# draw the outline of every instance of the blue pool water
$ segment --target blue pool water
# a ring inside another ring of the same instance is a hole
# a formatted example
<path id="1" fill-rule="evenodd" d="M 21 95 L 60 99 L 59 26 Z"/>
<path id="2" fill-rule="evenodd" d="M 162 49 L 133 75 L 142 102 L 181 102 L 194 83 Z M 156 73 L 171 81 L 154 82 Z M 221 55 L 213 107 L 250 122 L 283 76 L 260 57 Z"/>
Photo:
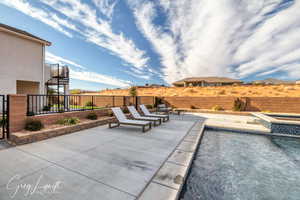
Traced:
<path id="1" fill-rule="evenodd" d="M 300 200 L 300 139 L 264 136 L 207 130 L 205 132 L 188 177 L 181 196 L 182 200 Z"/>

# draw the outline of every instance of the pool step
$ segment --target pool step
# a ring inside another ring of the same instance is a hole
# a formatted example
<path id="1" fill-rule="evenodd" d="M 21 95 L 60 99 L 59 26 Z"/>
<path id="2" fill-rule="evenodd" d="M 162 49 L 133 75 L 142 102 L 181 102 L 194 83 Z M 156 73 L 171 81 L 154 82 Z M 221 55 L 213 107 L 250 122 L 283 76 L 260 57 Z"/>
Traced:
<path id="1" fill-rule="evenodd" d="M 272 133 L 276 133 L 292 135 L 300 135 L 300 121 L 288 120 L 283 120 L 275 118 L 276 116 L 277 115 L 273 114 L 270 116 L 266 114 L 260 113 L 250 113 L 254 116 L 260 119 L 259 120 L 259 121 L 262 125 L 271 130 Z M 289 118 L 290 117 L 294 117 L 299 118 L 299 115 L 289 115 Z M 282 114 L 284 115 L 278 115 L 281 116 L 288 116 L 287 114 Z"/>
<path id="2" fill-rule="evenodd" d="M 271 131 L 270 129 L 263 126 L 264 125 L 256 124 L 237 123 L 235 123 L 226 121 L 222 121 L 212 120 L 208 119 L 207 121 L 206 119 L 205 125 L 206 127 L 211 128 L 223 130 L 236 131 L 242 132 L 257 133 L 261 133 L 265 134 L 267 133 L 271 133 Z"/>

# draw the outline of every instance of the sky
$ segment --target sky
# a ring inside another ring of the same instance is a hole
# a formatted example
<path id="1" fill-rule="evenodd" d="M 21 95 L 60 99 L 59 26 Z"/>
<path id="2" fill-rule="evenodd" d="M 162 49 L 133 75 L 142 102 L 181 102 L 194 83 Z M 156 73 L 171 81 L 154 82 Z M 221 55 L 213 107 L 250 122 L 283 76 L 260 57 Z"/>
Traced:
<path id="1" fill-rule="evenodd" d="M 132 85 L 157 84 L 169 85 L 173 82 L 187 77 L 200 76 L 218 76 L 229 77 L 248 81 L 269 78 L 276 78 L 288 80 L 296 80 L 300 78 L 300 0 L 220 0 L 216 1 L 208 0 L 0 0 L 0 22 L 29 32 L 48 41 L 53 42 L 51 46 L 46 48 L 46 63 L 58 63 L 70 66 L 71 87 L 89 90 L 99 90 L 107 88 L 124 88 Z"/>

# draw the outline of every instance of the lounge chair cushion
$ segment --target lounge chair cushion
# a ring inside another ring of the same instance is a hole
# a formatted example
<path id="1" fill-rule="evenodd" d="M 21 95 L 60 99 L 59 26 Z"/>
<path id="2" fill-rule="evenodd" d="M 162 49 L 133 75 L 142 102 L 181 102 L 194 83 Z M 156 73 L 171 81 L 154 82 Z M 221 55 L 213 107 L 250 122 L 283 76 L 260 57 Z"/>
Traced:
<path id="1" fill-rule="evenodd" d="M 149 123 L 149 122 L 146 121 L 132 120 L 127 119 L 125 114 L 123 112 L 119 107 L 113 107 L 115 108 L 111 108 L 118 121 L 121 123 L 127 123 L 136 124 L 145 125 Z"/>
<path id="2" fill-rule="evenodd" d="M 127 105 L 128 109 L 132 115 L 135 119 L 148 120 L 159 120 L 159 118 L 153 117 L 145 117 L 141 116 L 135 108 L 134 106 L 128 106 Z"/>
<path id="3" fill-rule="evenodd" d="M 154 114 L 150 113 L 146 106 L 144 105 L 140 105 L 140 107 L 142 111 L 146 116 L 161 117 L 168 117 L 168 115 L 164 115 Z"/>

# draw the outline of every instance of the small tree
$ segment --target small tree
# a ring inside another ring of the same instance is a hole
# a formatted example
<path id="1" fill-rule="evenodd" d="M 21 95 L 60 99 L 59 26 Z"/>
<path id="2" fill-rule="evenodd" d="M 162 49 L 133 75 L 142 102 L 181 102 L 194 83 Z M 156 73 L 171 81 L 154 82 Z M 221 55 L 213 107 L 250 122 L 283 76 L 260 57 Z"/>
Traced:
<path id="1" fill-rule="evenodd" d="M 234 102 L 233 110 L 236 111 L 244 111 L 246 106 L 244 102 L 239 98 L 237 98 Z"/>
<path id="2" fill-rule="evenodd" d="M 137 96 L 137 88 L 133 86 L 133 87 L 130 88 L 129 92 L 130 96 L 134 97 Z"/>

